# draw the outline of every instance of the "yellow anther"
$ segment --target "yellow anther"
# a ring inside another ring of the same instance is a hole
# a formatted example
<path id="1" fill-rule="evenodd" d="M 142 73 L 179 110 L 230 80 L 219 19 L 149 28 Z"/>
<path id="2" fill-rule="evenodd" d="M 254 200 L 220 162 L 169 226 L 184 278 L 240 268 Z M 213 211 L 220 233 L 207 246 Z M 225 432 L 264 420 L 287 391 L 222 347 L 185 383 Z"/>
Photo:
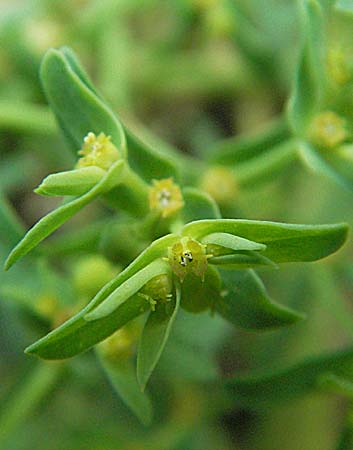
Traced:
<path id="1" fill-rule="evenodd" d="M 210 256 L 206 254 L 206 246 L 191 238 L 187 237 L 183 237 L 180 241 L 174 244 L 173 246 L 168 248 L 168 260 L 174 273 L 183 281 L 183 280 L 188 273 L 193 273 L 203 279 L 207 269 L 208 264 L 207 260 Z"/>
<path id="2" fill-rule="evenodd" d="M 312 141 L 316 144 L 320 146 L 329 148 L 333 148 L 337 146 L 346 140 L 348 136 L 348 132 L 346 128 L 346 121 L 334 112 L 330 111 L 325 111 L 316 116 L 312 122 L 309 129 L 309 136 Z"/>
<path id="3" fill-rule="evenodd" d="M 184 205 L 182 194 L 180 189 L 178 185 L 173 182 L 172 177 L 167 179 L 157 180 L 153 180 L 153 186 L 149 190 L 149 203 L 150 209 L 161 212 L 162 217 L 165 218 L 173 215 L 181 209 Z"/>
<path id="4" fill-rule="evenodd" d="M 113 163 L 120 159 L 120 152 L 111 141 L 111 137 L 101 133 L 97 136 L 92 132 L 89 132 L 87 136 L 84 139 L 82 149 L 78 153 L 81 157 L 78 161 L 76 167 L 79 168 L 90 166 L 97 166 L 104 170 L 109 170 Z"/>
<path id="5" fill-rule="evenodd" d="M 238 186 L 234 175 L 231 170 L 225 167 L 217 166 L 208 169 L 203 176 L 200 183 L 200 188 L 206 192 L 220 204 L 228 204 L 234 201 L 234 198 L 238 190 Z"/>

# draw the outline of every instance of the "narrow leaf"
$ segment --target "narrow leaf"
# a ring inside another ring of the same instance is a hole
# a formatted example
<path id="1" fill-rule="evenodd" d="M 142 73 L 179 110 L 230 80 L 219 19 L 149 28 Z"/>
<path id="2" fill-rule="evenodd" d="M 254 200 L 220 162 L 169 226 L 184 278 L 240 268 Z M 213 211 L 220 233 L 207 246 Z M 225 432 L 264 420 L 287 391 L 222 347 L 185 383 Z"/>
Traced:
<path id="1" fill-rule="evenodd" d="M 89 321 L 94 320 L 98 320 L 107 316 L 113 312 L 127 300 L 136 293 L 149 281 L 153 278 L 160 275 L 170 273 L 170 265 L 161 259 L 157 259 L 142 269 L 123 283 L 92 311 L 83 317 Z"/>
<path id="2" fill-rule="evenodd" d="M 66 136 L 71 138 L 71 143 L 79 149 L 85 136 L 91 131 L 98 135 L 101 131 L 112 137 L 112 142 L 124 155 L 126 151 L 126 142 L 124 133 L 121 125 L 112 112 L 92 90 L 82 80 L 82 72 L 76 73 L 77 67 L 73 62 L 72 57 L 67 61 L 67 52 L 51 49 L 45 54 L 41 67 L 41 78 L 43 86 L 49 102 L 60 123 Z"/>
<path id="3" fill-rule="evenodd" d="M 167 235 L 155 241 L 122 272 L 114 279 L 100 290 L 97 294 L 87 306 L 77 314 L 59 327 L 30 346 L 26 350 L 27 353 L 34 354 L 45 359 L 63 359 L 71 357 L 88 349 L 109 336 L 128 322 L 139 315 L 150 309 L 150 303 L 140 296 L 136 295 L 127 302 L 123 303 L 119 308 L 110 315 L 102 319 L 94 321 L 86 321 L 83 317 L 96 307 L 116 289 L 123 283 L 151 262 L 165 255 L 167 246 L 171 245 L 177 241 L 178 237 L 174 235 Z"/>
<path id="4" fill-rule="evenodd" d="M 209 234 L 221 232 L 233 234 L 266 245 L 266 249 L 261 254 L 277 263 L 301 261 L 313 261 L 325 257 L 339 249 L 343 244 L 347 238 L 348 228 L 347 224 L 317 225 L 305 225 L 289 224 L 261 221 L 257 221 L 234 219 L 220 219 L 218 220 L 204 220 L 192 222 L 184 226 L 182 234 L 187 236 L 191 236 L 197 239 L 201 239 Z"/>
<path id="5" fill-rule="evenodd" d="M 212 244 L 219 245 L 223 247 L 237 251 L 238 250 L 258 250 L 260 251 L 266 249 L 266 245 L 252 241 L 227 233 L 212 233 L 202 238 L 202 243 L 207 244 Z"/>
<path id="6" fill-rule="evenodd" d="M 115 183 L 121 182 L 122 173 L 125 167 L 125 161 L 118 161 L 109 171 L 102 180 L 89 191 L 82 196 L 77 198 L 53 211 L 41 219 L 30 229 L 9 255 L 5 264 L 5 270 L 7 270 L 20 258 L 26 254 L 58 228 L 81 209 L 107 190 Z"/>
<path id="7" fill-rule="evenodd" d="M 168 305 L 160 304 L 156 306 L 156 311 L 152 311 L 149 315 L 143 330 L 139 346 L 137 360 L 137 378 L 142 390 L 144 390 L 149 379 L 162 353 L 167 341 L 179 308 L 181 295 L 180 288 L 177 287 L 175 305 Z M 168 306 L 173 306 L 170 312 Z"/>
<path id="8" fill-rule="evenodd" d="M 224 283 L 221 297 L 215 305 L 216 311 L 235 326 L 249 330 L 254 330 L 259 331 L 277 328 L 293 324 L 303 319 L 303 315 L 287 307 L 278 304 L 272 301 L 269 297 L 262 282 L 255 272 L 251 270 L 242 271 L 222 272 L 222 279 Z"/>
<path id="9" fill-rule="evenodd" d="M 273 268 L 277 268 L 277 265 L 273 261 L 266 257 L 254 251 L 247 251 L 238 251 L 235 253 L 226 255 L 216 256 L 209 259 L 209 263 L 214 265 L 219 266 L 225 269 L 242 269 L 253 268 L 259 266 L 270 266 Z"/>
<path id="10" fill-rule="evenodd" d="M 54 196 L 78 196 L 84 194 L 95 186 L 105 175 L 105 171 L 96 166 L 92 166 L 74 170 L 66 171 L 52 174 L 46 177 L 34 192 L 41 195 Z"/>

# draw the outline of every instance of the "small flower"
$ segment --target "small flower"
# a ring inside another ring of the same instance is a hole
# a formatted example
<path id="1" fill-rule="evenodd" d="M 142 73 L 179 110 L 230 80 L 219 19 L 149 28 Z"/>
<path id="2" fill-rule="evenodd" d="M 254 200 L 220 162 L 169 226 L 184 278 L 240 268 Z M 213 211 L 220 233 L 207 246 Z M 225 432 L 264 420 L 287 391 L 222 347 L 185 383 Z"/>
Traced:
<path id="1" fill-rule="evenodd" d="M 97 166 L 104 170 L 109 170 L 113 163 L 120 159 L 120 152 L 111 141 L 111 137 L 105 135 L 102 131 L 97 137 L 93 132 L 89 132 L 87 136 L 84 139 L 83 148 L 77 153 L 82 156 L 77 163 L 76 168 L 81 168 L 91 166 Z"/>
<path id="2" fill-rule="evenodd" d="M 193 273 L 203 279 L 208 267 L 208 259 L 211 255 L 206 255 L 206 246 L 191 238 L 187 237 L 183 237 L 172 246 L 168 248 L 168 260 L 174 273 L 183 281 L 185 277 L 188 273 Z"/>
<path id="3" fill-rule="evenodd" d="M 327 63 L 328 73 L 332 80 L 339 85 L 344 85 L 349 82 L 352 77 L 353 59 L 352 55 L 346 49 L 342 47 L 337 46 L 330 49 L 328 53 L 327 59 Z"/>
<path id="4" fill-rule="evenodd" d="M 157 180 L 153 180 L 153 185 L 149 191 L 149 203 L 151 211 L 155 210 L 161 212 L 162 217 L 166 218 L 173 215 L 181 209 L 184 205 L 182 194 L 180 189 L 178 185 L 174 184 L 172 178 L 166 178 L 168 179 Z"/>
<path id="5" fill-rule="evenodd" d="M 209 194 L 217 202 L 221 204 L 228 204 L 233 201 L 236 194 L 238 190 L 238 186 L 234 175 L 232 171 L 226 167 L 216 166 L 217 167 L 212 167 L 207 170 L 201 180 L 200 188 Z"/>
<path id="6" fill-rule="evenodd" d="M 310 139 L 316 144 L 323 147 L 329 148 L 333 148 L 337 146 L 347 139 L 348 135 L 346 127 L 346 121 L 334 112 L 330 111 L 325 111 L 316 116 L 310 125 L 309 134 Z"/>

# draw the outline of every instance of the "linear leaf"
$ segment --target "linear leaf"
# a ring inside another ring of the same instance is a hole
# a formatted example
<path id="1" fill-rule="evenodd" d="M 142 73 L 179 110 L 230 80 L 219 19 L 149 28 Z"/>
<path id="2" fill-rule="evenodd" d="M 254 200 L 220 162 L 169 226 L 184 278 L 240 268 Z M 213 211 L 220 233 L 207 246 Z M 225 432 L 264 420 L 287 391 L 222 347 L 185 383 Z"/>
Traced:
<path id="1" fill-rule="evenodd" d="M 242 271 L 222 272 L 222 279 L 224 283 L 220 300 L 214 304 L 216 311 L 235 326 L 249 330 L 259 331 L 277 328 L 293 324 L 303 319 L 303 315 L 287 307 L 278 304 L 270 299 L 261 280 L 254 271 L 250 270 Z"/>
<path id="2" fill-rule="evenodd" d="M 36 355 L 45 359 L 63 359 L 71 357 L 88 349 L 107 337 L 137 316 L 142 314 L 150 308 L 150 303 L 140 296 L 136 295 L 125 302 L 116 310 L 110 315 L 102 319 L 94 321 L 86 321 L 83 317 L 96 307 L 116 289 L 123 283 L 151 262 L 165 255 L 166 251 L 166 246 L 171 245 L 179 239 L 174 235 L 167 235 L 155 241 L 143 252 L 123 271 L 114 279 L 101 289 L 88 305 L 78 313 L 59 327 L 30 346 L 26 350 L 27 353 Z"/>
<path id="3" fill-rule="evenodd" d="M 89 191 L 83 195 L 61 206 L 38 221 L 26 234 L 9 255 L 5 264 L 5 270 L 7 270 L 20 258 L 26 254 L 58 228 L 81 209 L 107 190 L 114 184 L 119 182 L 126 163 L 123 161 L 118 161 L 109 171 L 102 180 Z"/>
<path id="4" fill-rule="evenodd" d="M 181 295 L 180 288 L 177 287 L 175 304 L 173 305 L 158 304 L 155 311 L 151 311 L 148 317 L 144 327 L 140 341 L 137 359 L 137 378 L 142 390 L 144 390 L 149 379 L 164 349 L 179 308 Z M 172 305 L 172 309 L 168 307 Z"/>
<path id="5" fill-rule="evenodd" d="M 95 166 L 91 166 L 78 169 L 51 174 L 45 178 L 34 192 L 41 195 L 54 196 L 76 196 L 84 194 L 95 186 L 105 175 L 105 171 Z"/>
<path id="6" fill-rule="evenodd" d="M 107 316 L 116 310 L 123 303 L 136 293 L 149 281 L 153 278 L 160 275 L 170 273 L 170 265 L 161 259 L 157 259 L 142 269 L 123 283 L 92 311 L 87 314 L 84 318 L 89 321 L 94 320 L 98 320 Z"/>
<path id="7" fill-rule="evenodd" d="M 259 243 L 265 244 L 267 248 L 261 254 L 276 263 L 302 261 L 313 261 L 325 257 L 339 249 L 343 244 L 347 238 L 348 228 L 347 224 L 317 225 L 305 225 L 289 224 L 261 221 L 256 221 L 236 219 L 221 219 L 217 220 L 204 220 L 192 222 L 184 226 L 181 234 L 191 236 L 197 239 L 201 239 L 209 234 L 221 232 L 233 234 Z"/>
<path id="8" fill-rule="evenodd" d="M 237 251 L 238 250 L 262 250 L 266 249 L 266 245 L 252 241 L 227 233 L 212 233 L 202 238 L 202 243 L 207 244 L 212 244 L 219 245 L 223 247 Z"/>

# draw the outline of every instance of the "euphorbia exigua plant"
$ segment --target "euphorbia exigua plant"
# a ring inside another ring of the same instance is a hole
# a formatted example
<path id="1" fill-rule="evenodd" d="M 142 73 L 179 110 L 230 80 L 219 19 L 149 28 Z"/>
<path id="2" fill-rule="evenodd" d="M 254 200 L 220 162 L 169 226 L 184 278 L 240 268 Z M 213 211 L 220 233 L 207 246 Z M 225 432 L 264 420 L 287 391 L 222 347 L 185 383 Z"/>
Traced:
<path id="1" fill-rule="evenodd" d="M 222 218 L 217 203 L 206 193 L 186 184 L 182 176 L 184 160 L 176 154 L 170 155 L 149 147 L 135 137 L 109 108 L 96 91 L 71 51 L 65 48 L 58 50 L 49 50 L 42 63 L 41 78 L 50 105 L 70 145 L 77 155 L 77 163 L 71 170 L 49 175 L 36 190 L 39 195 L 68 197 L 65 202 L 34 225 L 12 251 L 5 265 L 9 268 L 80 210 L 94 200 L 99 199 L 114 210 L 122 212 L 107 226 L 98 227 L 98 240 L 106 242 L 100 248 L 126 267 L 101 288 L 85 307 L 38 341 L 28 347 L 26 352 L 47 359 L 66 359 L 81 353 L 102 342 L 97 348 L 100 360 L 125 401 L 139 414 L 139 409 L 149 408 L 144 396 L 125 388 L 127 379 L 133 384 L 130 368 L 126 373 L 123 367 L 131 367 L 135 343 L 139 339 L 137 355 L 137 377 L 140 387 L 144 389 L 160 357 L 180 307 L 192 315 L 209 309 L 211 313 L 209 320 L 212 328 L 212 314 L 219 314 L 234 325 L 250 330 L 264 330 L 291 325 L 303 319 L 303 314 L 278 304 L 270 299 L 260 279 L 253 269 L 264 267 L 273 268 L 282 263 L 316 261 L 338 250 L 347 238 L 347 224 L 303 225 Z M 79 245 L 89 248 L 90 242 L 83 239 Z M 137 318 L 148 315 L 143 327 Z M 147 411 L 139 416 L 146 420 Z"/>

